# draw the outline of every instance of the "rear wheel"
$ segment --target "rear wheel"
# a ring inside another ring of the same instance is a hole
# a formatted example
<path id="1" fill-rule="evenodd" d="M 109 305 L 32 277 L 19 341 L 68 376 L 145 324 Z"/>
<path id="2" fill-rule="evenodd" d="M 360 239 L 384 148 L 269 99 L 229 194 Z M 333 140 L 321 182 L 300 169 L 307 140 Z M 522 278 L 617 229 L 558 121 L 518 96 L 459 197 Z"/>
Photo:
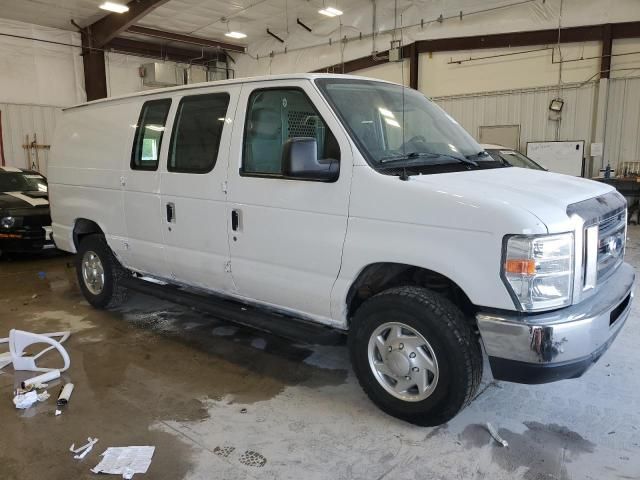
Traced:
<path id="1" fill-rule="evenodd" d="M 81 240 L 77 255 L 76 270 L 79 284 L 83 294 L 87 301 L 96 308 L 103 308 L 114 307 L 120 304 L 126 299 L 127 289 L 122 284 L 122 280 L 127 276 L 127 272 L 116 259 L 103 236 L 98 234 L 93 234 L 85 237 Z"/>
<path id="2" fill-rule="evenodd" d="M 482 378 L 482 358 L 480 346 L 462 312 L 446 298 L 429 290 L 418 287 L 398 287 L 383 292 L 367 300 L 356 313 L 349 337 L 350 353 L 354 370 L 362 387 L 373 402 L 388 414 L 418 425 L 427 426 L 439 425 L 451 419 L 472 400 Z"/>

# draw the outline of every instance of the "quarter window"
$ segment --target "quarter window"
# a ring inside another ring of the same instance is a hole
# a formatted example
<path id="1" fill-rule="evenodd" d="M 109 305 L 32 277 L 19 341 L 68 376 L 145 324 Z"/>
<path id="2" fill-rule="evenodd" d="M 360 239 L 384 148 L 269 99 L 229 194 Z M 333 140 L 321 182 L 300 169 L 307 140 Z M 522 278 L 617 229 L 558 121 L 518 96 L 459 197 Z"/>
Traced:
<path id="1" fill-rule="evenodd" d="M 227 93 L 210 94 L 184 97 L 180 102 L 173 131 L 167 169 L 172 172 L 199 173 L 207 173 L 214 168 L 216 161 L 230 97 Z"/>
<path id="2" fill-rule="evenodd" d="M 144 103 L 141 112 L 139 120 L 137 125 L 131 161 L 131 168 L 139 170 L 157 170 L 159 154 L 167 117 L 171 103 L 170 99 L 148 101 Z"/>
<path id="3" fill-rule="evenodd" d="M 340 160 L 340 151 L 337 141 L 304 92 L 299 89 L 267 89 L 254 91 L 249 98 L 246 122 L 242 172 L 247 174 L 282 175 L 282 153 L 284 144 L 291 138 L 314 138 L 317 143 L 319 163 L 332 163 Z"/>

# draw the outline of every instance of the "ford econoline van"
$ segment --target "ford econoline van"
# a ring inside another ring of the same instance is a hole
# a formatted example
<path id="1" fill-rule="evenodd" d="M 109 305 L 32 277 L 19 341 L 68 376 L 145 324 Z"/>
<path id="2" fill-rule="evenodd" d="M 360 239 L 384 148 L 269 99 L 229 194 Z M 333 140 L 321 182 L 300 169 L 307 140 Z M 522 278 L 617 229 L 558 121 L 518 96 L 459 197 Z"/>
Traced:
<path id="1" fill-rule="evenodd" d="M 197 84 L 96 101 L 64 110 L 53 145 L 49 179 L 54 238 L 58 248 L 77 254 L 78 281 L 86 300 L 99 309 L 122 303 L 132 281 L 162 283 L 165 291 L 220 305 L 244 305 L 228 315 L 239 322 L 260 319 L 262 327 L 289 322 L 327 327 L 347 333 L 352 366 L 365 393 L 385 412 L 421 426 L 445 423 L 472 400 L 482 378 L 484 350 L 494 379 L 533 384 L 581 376 L 608 348 L 629 316 L 635 278 L 634 270 L 623 261 L 626 233 L 626 204 L 624 198 L 607 185 L 580 178 L 514 167 L 493 158 L 452 118 L 423 94 L 396 84 L 343 75 L 285 75 Z"/>

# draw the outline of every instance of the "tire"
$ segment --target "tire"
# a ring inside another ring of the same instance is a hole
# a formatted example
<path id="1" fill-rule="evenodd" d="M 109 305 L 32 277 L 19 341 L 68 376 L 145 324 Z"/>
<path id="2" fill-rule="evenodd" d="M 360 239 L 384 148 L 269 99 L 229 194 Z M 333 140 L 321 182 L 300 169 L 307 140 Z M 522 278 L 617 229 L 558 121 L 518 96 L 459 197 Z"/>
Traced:
<path id="1" fill-rule="evenodd" d="M 93 234 L 83 237 L 80 243 L 76 259 L 76 271 L 79 285 L 86 300 L 95 308 L 102 309 L 116 307 L 125 301 L 127 296 L 127 289 L 122 284 L 123 279 L 128 276 L 128 272 L 119 263 L 112 252 L 103 235 L 97 234 Z M 99 263 L 98 271 L 102 270 L 103 275 L 102 288 L 98 288 L 99 284 L 89 282 L 83 273 L 83 266 L 84 260 L 94 260 L 93 265 L 98 266 L 94 259 L 95 257 Z"/>
<path id="2" fill-rule="evenodd" d="M 461 311 L 446 298 L 425 288 L 406 286 L 389 289 L 374 296 L 362 304 L 354 317 L 349 335 L 349 347 L 352 365 L 361 386 L 370 399 L 382 410 L 388 414 L 419 426 L 433 426 L 445 423 L 471 402 L 480 384 L 483 362 L 480 344 Z M 413 382 L 417 383 L 402 393 L 397 392 Z M 406 328 L 394 329 L 399 323 Z M 429 386 L 421 391 L 420 384 Z"/>

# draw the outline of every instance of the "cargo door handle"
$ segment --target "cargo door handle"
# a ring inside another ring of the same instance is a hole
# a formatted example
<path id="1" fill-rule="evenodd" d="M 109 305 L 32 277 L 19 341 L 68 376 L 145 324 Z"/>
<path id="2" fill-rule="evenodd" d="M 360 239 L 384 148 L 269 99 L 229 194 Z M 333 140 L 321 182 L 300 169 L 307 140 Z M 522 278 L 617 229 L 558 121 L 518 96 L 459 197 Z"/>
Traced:
<path id="1" fill-rule="evenodd" d="M 239 211 L 237 210 L 232 210 L 231 214 L 232 228 L 233 231 L 237 231 L 239 226 Z"/>
<path id="2" fill-rule="evenodd" d="M 171 202 L 166 204 L 166 212 L 167 222 L 171 223 L 175 223 L 176 216 L 175 215 L 175 204 Z"/>

